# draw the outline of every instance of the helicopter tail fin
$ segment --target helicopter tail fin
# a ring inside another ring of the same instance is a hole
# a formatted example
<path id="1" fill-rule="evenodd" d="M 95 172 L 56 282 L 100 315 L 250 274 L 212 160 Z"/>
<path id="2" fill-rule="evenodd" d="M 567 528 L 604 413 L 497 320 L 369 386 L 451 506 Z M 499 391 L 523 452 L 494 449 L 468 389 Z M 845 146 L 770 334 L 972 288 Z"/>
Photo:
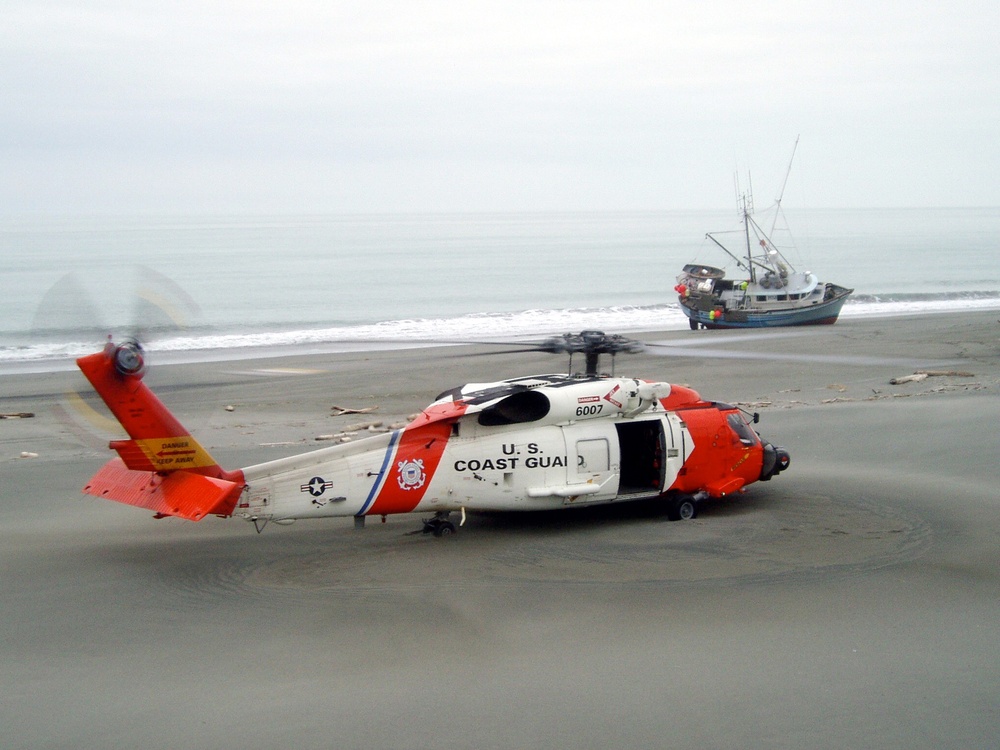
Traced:
<path id="1" fill-rule="evenodd" d="M 144 366 L 142 349 L 135 341 L 117 345 L 109 342 L 103 351 L 77 359 L 78 366 L 127 433 L 131 439 L 112 441 L 110 445 L 120 456 L 106 464 L 83 489 L 85 493 L 152 510 L 159 516 L 170 515 L 197 521 L 209 514 L 230 515 L 244 486 L 242 472 L 226 472 L 208 452 L 180 423 L 142 381 Z"/>

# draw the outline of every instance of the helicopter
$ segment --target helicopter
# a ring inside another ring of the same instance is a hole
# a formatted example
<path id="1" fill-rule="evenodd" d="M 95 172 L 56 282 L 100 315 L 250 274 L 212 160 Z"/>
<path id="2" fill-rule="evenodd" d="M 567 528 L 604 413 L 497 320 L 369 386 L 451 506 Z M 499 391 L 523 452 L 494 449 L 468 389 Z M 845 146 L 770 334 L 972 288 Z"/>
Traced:
<path id="1" fill-rule="evenodd" d="M 600 356 L 642 351 L 643 343 L 598 330 L 547 338 L 533 350 L 569 354 L 584 354 L 586 367 L 582 374 L 550 374 L 466 384 L 445 391 L 405 426 L 386 433 L 237 469 L 225 470 L 142 381 L 146 368 L 144 349 L 136 340 L 108 341 L 101 351 L 77 359 L 78 367 L 130 437 L 109 443 L 116 454 L 84 485 L 83 493 L 154 511 L 155 518 L 174 517 L 198 522 L 208 516 L 247 519 L 260 531 L 269 523 L 286 524 L 302 519 L 351 516 L 360 528 L 368 517 L 410 513 L 427 514 L 421 531 L 441 537 L 457 531 L 451 515 L 485 511 L 537 511 L 643 500 L 659 505 L 669 520 L 694 519 L 702 502 L 732 495 L 759 481 L 768 481 L 789 467 L 789 451 L 762 439 L 752 425 L 760 419 L 730 404 L 705 400 L 691 387 L 599 373 Z"/>

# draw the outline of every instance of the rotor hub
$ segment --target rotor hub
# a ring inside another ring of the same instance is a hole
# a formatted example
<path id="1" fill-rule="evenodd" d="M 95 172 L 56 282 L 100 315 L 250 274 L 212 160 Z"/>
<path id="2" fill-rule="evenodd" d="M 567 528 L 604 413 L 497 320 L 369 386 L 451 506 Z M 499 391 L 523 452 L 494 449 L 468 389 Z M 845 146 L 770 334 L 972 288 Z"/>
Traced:
<path id="1" fill-rule="evenodd" d="M 122 375 L 142 376 L 145 368 L 144 354 L 141 345 L 135 341 L 128 341 L 116 347 L 113 356 L 116 370 Z"/>

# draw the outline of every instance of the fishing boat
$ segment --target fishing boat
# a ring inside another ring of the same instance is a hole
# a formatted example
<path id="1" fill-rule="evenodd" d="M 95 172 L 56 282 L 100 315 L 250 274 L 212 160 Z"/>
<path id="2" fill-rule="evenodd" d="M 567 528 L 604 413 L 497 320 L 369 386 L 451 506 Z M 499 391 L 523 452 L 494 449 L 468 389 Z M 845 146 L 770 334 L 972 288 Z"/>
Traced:
<path id="1" fill-rule="evenodd" d="M 774 233 L 773 225 L 770 234 L 762 229 L 753 216 L 752 196 L 744 194 L 740 200 L 742 225 L 738 232 L 741 243 L 745 243 L 745 251 L 737 255 L 718 238 L 723 233 L 709 233 L 705 236 L 730 257 L 743 274 L 738 278 L 727 278 L 724 269 L 695 263 L 684 266 L 675 286 L 681 309 L 689 319 L 691 330 L 701 328 L 722 329 L 832 324 L 838 319 L 842 306 L 853 290 L 833 283 L 823 282 L 811 271 L 797 271 L 770 238 Z M 784 184 L 775 205 L 774 225 L 781 214 L 780 202 Z"/>
<path id="2" fill-rule="evenodd" d="M 725 270 L 710 266 L 689 264 L 684 267 L 677 284 L 681 309 L 689 319 L 690 328 L 752 328 L 828 324 L 835 324 L 845 300 L 854 290 L 828 282 L 822 282 L 811 272 L 797 272 L 788 267 L 788 273 L 774 272 L 750 272 L 750 279 L 734 280 L 725 278 Z"/>

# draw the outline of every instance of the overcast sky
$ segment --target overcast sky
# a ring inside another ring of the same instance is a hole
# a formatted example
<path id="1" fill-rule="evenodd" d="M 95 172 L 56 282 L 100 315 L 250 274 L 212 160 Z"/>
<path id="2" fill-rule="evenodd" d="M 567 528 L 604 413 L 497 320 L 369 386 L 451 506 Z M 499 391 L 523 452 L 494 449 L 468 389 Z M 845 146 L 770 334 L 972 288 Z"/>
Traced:
<path id="1" fill-rule="evenodd" d="M 758 200 L 775 197 L 797 136 L 802 135 L 785 198 L 785 207 L 1000 206 L 1000 3 L 984 2 L 787 2 L 728 0 L 693 2 L 340 2 L 84 1 L 2 0 L 0 58 L 4 94 L 0 98 L 0 212 L 257 212 L 728 209 L 733 205 L 733 172 L 750 170 Z"/>

